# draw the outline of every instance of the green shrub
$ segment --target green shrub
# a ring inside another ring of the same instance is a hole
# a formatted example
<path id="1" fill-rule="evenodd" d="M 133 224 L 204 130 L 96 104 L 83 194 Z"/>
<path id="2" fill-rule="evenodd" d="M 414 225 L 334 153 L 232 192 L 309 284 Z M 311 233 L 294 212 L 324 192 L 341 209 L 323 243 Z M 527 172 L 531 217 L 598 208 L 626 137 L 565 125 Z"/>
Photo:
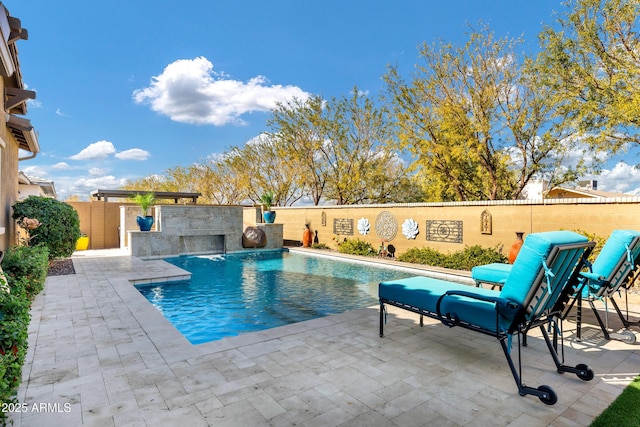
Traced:
<path id="1" fill-rule="evenodd" d="M 70 205 L 51 198 L 36 196 L 31 196 L 13 205 L 13 218 L 19 222 L 26 217 L 39 220 L 40 226 L 33 230 L 26 230 L 29 237 L 29 245 L 37 246 L 42 243 L 48 247 L 50 259 L 69 257 L 75 249 L 76 242 L 80 235 L 79 219 L 77 211 Z"/>
<path id="2" fill-rule="evenodd" d="M 6 251 L 2 264 L 7 283 L 8 291 L 0 291 L 0 404 L 17 401 L 15 397 L 22 377 L 22 368 L 27 350 L 28 342 L 28 327 L 30 319 L 29 309 L 31 300 L 43 287 L 46 280 L 48 265 L 48 249 L 44 246 L 29 247 L 23 246 L 10 248 Z M 0 412 L 0 426 L 6 422 L 6 413 Z"/>
<path id="3" fill-rule="evenodd" d="M 22 376 L 22 369 L 27 349 L 28 327 L 30 319 L 29 310 L 30 301 L 26 296 L 25 285 L 20 279 L 7 278 L 11 289 L 11 293 L 0 292 L 0 403 L 15 402 L 15 398 Z M 0 423 L 4 423 L 5 413 L 0 412 Z"/>
<path id="4" fill-rule="evenodd" d="M 484 248 L 479 245 L 473 245 L 475 246 L 466 247 L 462 250 L 454 252 L 447 257 L 447 263 L 451 268 L 470 271 L 475 266 L 493 263 L 505 263 L 508 261 L 507 257 L 503 255 L 501 251 L 502 247 L 498 246 L 490 248 Z"/>
<path id="5" fill-rule="evenodd" d="M 445 262 L 446 255 L 443 254 L 431 248 L 411 248 L 406 252 L 398 256 L 398 260 L 406 262 L 435 266 L 442 266 Z"/>
<path id="6" fill-rule="evenodd" d="M 475 245 L 470 247 L 466 247 L 462 250 L 449 254 L 444 254 L 431 248 L 413 248 L 398 256 L 398 260 L 408 262 L 433 266 L 461 270 L 471 270 L 474 266 L 492 263 L 507 263 L 507 257 L 502 254 L 502 248 L 500 245 L 490 248 L 484 248 L 478 245 Z"/>
<path id="7" fill-rule="evenodd" d="M 605 243 L 607 239 L 598 235 L 579 229 L 575 229 L 574 232 L 581 234 L 586 237 L 591 241 L 595 242 L 596 244 L 594 248 L 589 257 L 589 262 L 594 262 L 601 250 Z"/>
<path id="8" fill-rule="evenodd" d="M 337 250 L 342 253 L 349 254 L 368 256 L 372 256 L 376 254 L 376 251 L 370 243 L 363 241 L 359 239 L 351 240 L 346 239 L 338 244 Z"/>
<path id="9" fill-rule="evenodd" d="M 312 244 L 311 248 L 316 249 L 321 249 L 326 250 L 331 248 L 327 245 L 323 243 L 315 243 L 313 244 Z"/>
<path id="10" fill-rule="evenodd" d="M 19 281 L 24 285 L 27 299 L 32 299 L 43 289 L 47 277 L 49 253 L 46 246 L 17 246 L 8 249 L 5 253 L 2 263 L 2 268 L 10 284 L 15 285 Z"/>

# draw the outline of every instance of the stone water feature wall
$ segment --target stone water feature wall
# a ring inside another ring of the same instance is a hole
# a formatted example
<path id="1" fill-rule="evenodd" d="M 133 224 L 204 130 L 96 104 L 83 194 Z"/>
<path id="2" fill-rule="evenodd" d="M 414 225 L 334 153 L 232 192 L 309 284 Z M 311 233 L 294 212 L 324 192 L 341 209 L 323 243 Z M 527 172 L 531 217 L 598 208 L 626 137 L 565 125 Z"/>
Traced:
<path id="1" fill-rule="evenodd" d="M 136 231 L 127 231 L 127 238 L 130 255 L 144 258 L 163 257 L 172 255 L 212 253 L 222 253 L 242 250 L 243 214 L 243 206 L 209 206 L 187 205 L 160 205 L 155 207 L 155 231 L 144 232 Z"/>

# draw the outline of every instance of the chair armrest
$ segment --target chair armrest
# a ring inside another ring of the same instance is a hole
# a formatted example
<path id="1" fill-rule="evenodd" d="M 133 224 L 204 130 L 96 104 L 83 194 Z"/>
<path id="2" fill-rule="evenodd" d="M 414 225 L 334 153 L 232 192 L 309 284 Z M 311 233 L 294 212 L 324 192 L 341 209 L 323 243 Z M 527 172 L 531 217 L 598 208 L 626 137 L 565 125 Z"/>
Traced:
<path id="1" fill-rule="evenodd" d="M 507 317 L 513 317 L 514 314 L 521 309 L 521 305 L 513 301 L 504 298 L 477 294 L 472 292 L 455 290 L 450 290 L 441 295 L 438 300 L 436 306 L 436 310 L 439 320 L 446 325 L 453 326 L 458 319 L 451 320 L 443 318 L 440 308 L 442 300 L 447 296 L 460 296 L 481 301 L 496 303 L 497 314 L 513 314 Z"/>
<path id="2" fill-rule="evenodd" d="M 600 281 L 601 282 L 605 280 L 605 277 L 597 273 L 591 272 L 580 272 L 579 275 L 590 280 Z"/>

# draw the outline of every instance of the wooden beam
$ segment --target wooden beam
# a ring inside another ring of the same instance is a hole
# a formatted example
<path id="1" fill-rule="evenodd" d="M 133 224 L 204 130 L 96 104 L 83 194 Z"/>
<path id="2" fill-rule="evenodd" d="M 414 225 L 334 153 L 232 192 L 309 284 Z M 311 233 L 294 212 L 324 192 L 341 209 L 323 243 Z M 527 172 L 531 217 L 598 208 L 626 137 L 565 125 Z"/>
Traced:
<path id="1" fill-rule="evenodd" d="M 25 102 L 29 99 L 36 99 L 36 92 L 34 91 L 9 87 L 5 87 L 5 111 L 9 111 L 14 108 Z"/>
<path id="2" fill-rule="evenodd" d="M 10 33 L 8 41 L 7 39 L 7 44 L 16 43 L 14 42 L 21 39 L 28 40 L 28 31 L 21 27 L 21 23 L 20 19 L 11 16 L 7 16 L 7 20 L 9 24 L 10 28 Z"/>

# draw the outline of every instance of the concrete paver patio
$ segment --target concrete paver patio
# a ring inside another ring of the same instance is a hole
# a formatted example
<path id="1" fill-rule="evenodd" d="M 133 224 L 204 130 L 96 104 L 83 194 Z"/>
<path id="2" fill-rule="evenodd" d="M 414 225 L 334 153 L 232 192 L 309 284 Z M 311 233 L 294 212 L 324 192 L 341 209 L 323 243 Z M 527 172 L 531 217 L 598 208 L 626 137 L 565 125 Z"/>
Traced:
<path id="1" fill-rule="evenodd" d="M 640 346 L 602 340 L 601 334 L 586 334 L 589 338 L 577 343 L 573 338 L 575 325 L 565 321 L 566 364 L 588 363 L 597 375 L 591 383 L 582 381 L 572 374 L 557 374 L 544 342 L 535 331 L 523 351 L 524 381 L 536 386 L 543 384 L 551 385 L 559 395 L 558 404 L 548 407 L 532 396 L 520 397 L 497 340 L 460 328 L 448 328 L 427 318 L 424 328 L 419 328 L 417 315 L 390 307 L 384 338 L 378 337 L 378 308 L 373 307 L 193 346 L 132 286 L 132 281 L 184 277 L 185 272 L 160 260 L 144 261 L 105 250 L 98 257 L 90 252 L 74 254 L 75 275 L 49 277 L 45 290 L 33 301 L 28 353 L 18 397 L 28 410 L 10 415 L 16 426 L 48 426 L 337 426 L 566 426 L 587 425 L 602 412 L 640 371 Z M 638 305 L 632 305 L 634 316 L 638 316 Z"/>

